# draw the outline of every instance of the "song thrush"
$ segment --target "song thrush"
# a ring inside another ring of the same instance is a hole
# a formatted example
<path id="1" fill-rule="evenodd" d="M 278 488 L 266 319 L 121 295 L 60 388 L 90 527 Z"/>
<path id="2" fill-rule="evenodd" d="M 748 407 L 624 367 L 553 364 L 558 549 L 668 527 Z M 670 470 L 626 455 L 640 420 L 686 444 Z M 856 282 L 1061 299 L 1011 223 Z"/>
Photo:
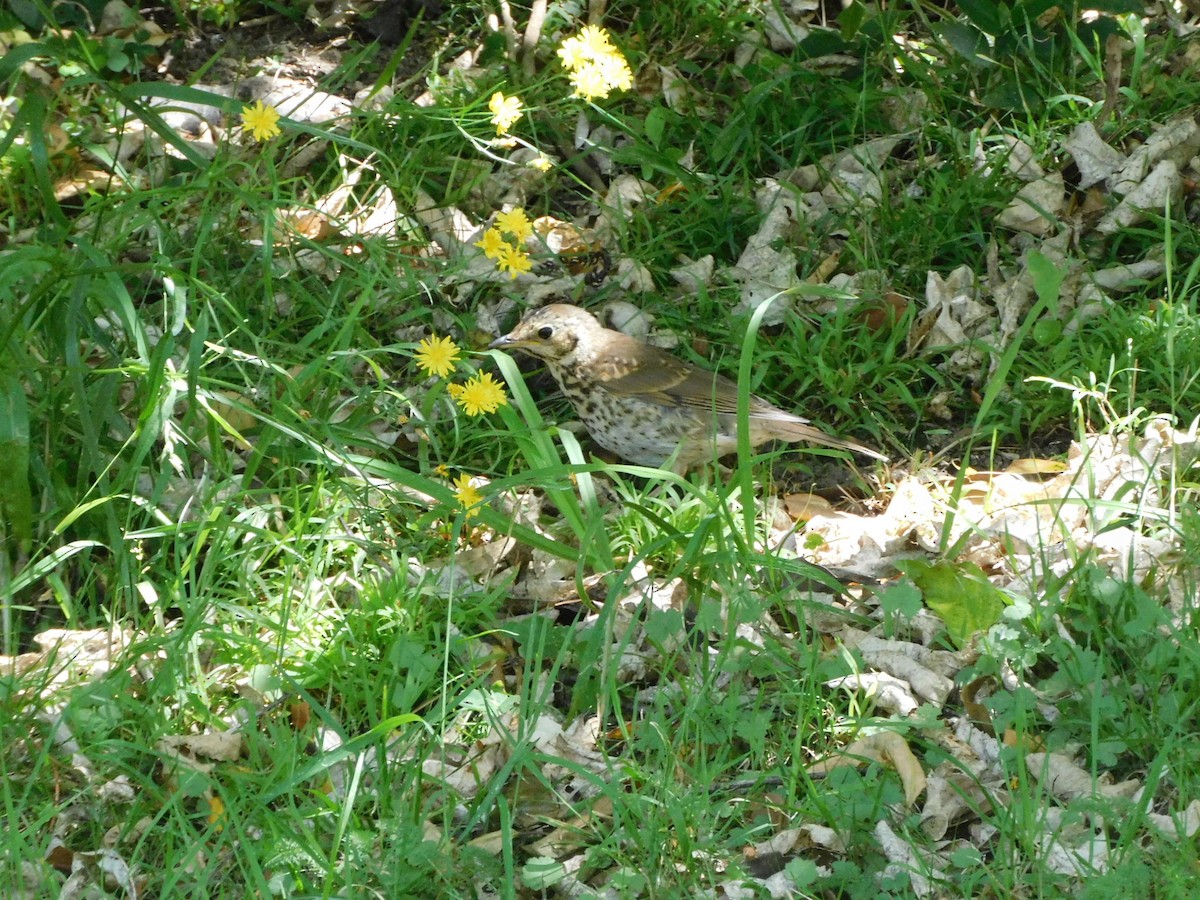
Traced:
<path id="1" fill-rule="evenodd" d="M 673 467 L 680 472 L 737 450 L 737 385 L 726 377 L 699 368 L 625 334 L 605 328 L 593 315 L 575 306 L 554 303 L 528 313 L 512 331 L 489 344 L 492 349 L 520 349 L 542 360 L 595 441 L 601 446 L 631 463 L 660 467 L 678 450 Z M 748 401 L 750 444 L 755 447 L 770 440 L 806 441 L 886 459 L 884 455 L 862 445 L 827 434 L 802 419 L 751 394 Z"/>

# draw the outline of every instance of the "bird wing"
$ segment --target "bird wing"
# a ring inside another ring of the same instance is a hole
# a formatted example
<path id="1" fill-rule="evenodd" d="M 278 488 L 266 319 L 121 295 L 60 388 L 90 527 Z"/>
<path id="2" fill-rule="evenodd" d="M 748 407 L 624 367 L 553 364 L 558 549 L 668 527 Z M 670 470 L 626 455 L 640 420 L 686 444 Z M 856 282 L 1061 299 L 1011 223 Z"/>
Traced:
<path id="1" fill-rule="evenodd" d="M 736 414 L 738 407 L 738 393 L 736 383 L 722 375 L 701 369 L 681 360 L 661 349 L 630 339 L 623 341 L 611 340 L 602 355 L 580 367 L 580 375 L 601 385 L 611 393 L 668 405 L 676 405 L 723 414 Z M 806 421 L 751 395 L 749 403 L 750 416 L 785 420 L 798 423 Z"/>
<path id="2" fill-rule="evenodd" d="M 707 411 L 715 415 L 736 415 L 738 408 L 738 392 L 736 383 L 720 374 L 700 369 L 662 350 L 625 336 L 608 340 L 603 352 L 579 363 L 577 374 L 583 379 L 599 385 L 611 393 L 669 406 L 679 406 Z M 863 445 L 830 435 L 809 424 L 808 420 L 773 405 L 752 394 L 748 404 L 749 419 L 769 422 L 772 436 L 788 440 L 799 440 L 862 453 L 885 461 L 886 456 Z"/>

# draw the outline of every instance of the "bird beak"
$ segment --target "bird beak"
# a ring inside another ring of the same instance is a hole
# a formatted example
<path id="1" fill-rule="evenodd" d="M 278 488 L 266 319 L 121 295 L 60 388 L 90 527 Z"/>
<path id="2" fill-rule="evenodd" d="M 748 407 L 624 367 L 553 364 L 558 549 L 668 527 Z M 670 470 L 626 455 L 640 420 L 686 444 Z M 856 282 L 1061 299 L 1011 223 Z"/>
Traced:
<path id="1" fill-rule="evenodd" d="M 488 345 L 488 349 L 519 349 L 527 343 L 513 338 L 511 332 L 498 338 Z"/>

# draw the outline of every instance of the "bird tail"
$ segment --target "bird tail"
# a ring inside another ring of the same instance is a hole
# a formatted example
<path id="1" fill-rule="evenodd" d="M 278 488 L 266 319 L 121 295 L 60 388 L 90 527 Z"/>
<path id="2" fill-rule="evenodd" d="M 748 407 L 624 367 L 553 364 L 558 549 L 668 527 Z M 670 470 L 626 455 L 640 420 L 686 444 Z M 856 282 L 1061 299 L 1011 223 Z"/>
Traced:
<path id="1" fill-rule="evenodd" d="M 888 461 L 888 456 L 861 444 L 830 435 L 811 425 L 800 423 L 773 421 L 770 425 L 778 438 L 793 441 L 804 441 L 819 445 L 860 453 L 882 461 Z"/>

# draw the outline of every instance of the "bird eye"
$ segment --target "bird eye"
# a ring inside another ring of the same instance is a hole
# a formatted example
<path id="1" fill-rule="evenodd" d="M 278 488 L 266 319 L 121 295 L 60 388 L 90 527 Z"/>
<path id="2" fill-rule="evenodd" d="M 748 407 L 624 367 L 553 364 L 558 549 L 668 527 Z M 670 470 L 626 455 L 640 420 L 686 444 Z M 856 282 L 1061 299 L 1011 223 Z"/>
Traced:
<path id="1" fill-rule="evenodd" d="M 538 330 L 538 337 L 543 340 L 547 340 L 551 338 L 553 331 L 552 327 L 548 326 L 544 326 Z"/>

